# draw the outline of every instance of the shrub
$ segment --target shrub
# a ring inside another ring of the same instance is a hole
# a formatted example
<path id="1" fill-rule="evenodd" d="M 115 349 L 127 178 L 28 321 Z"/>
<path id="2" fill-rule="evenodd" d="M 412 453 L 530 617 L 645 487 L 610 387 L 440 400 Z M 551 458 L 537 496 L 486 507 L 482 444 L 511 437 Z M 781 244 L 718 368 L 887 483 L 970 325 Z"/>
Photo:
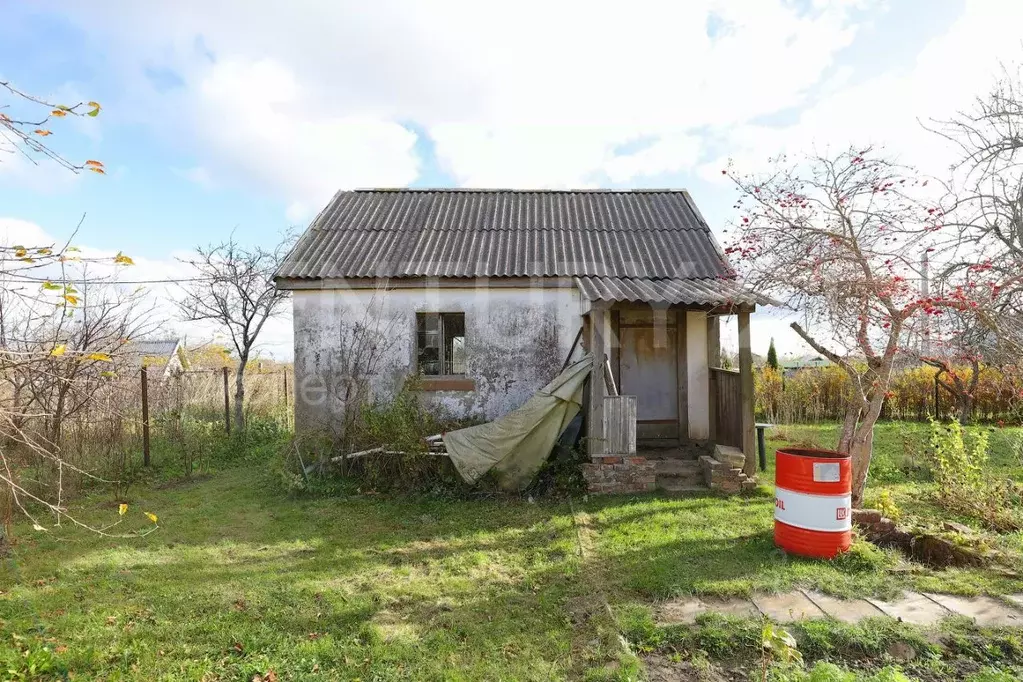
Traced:
<path id="1" fill-rule="evenodd" d="M 975 518 L 991 529 L 1000 532 L 1009 532 L 1023 528 L 1023 517 L 1019 514 L 1023 504 L 1023 488 L 1011 480 L 1001 481 L 991 477 L 985 469 L 988 459 L 988 434 L 984 431 L 976 431 L 968 443 L 964 435 L 962 427 L 956 420 L 947 425 L 932 422 L 930 439 L 932 463 L 935 479 L 938 484 L 937 501 L 947 511 Z"/>

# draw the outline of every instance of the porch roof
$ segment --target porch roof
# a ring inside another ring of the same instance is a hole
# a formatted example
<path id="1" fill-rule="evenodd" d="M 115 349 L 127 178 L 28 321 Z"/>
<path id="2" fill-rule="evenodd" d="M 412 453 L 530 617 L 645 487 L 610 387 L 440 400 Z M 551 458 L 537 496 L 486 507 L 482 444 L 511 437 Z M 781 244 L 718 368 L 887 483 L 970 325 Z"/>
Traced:
<path id="1" fill-rule="evenodd" d="M 619 302 L 636 302 L 699 305 L 778 305 L 774 300 L 750 290 L 733 278 L 695 279 L 617 277 L 598 277 L 587 276 L 573 278 L 584 299 L 592 301 Z"/>

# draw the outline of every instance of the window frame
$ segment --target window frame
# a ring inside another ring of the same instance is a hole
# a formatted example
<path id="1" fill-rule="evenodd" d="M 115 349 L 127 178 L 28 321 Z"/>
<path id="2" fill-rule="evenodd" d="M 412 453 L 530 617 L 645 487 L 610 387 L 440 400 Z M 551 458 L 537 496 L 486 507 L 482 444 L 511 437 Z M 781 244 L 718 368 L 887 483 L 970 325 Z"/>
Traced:
<path id="1" fill-rule="evenodd" d="M 427 381 L 446 380 L 462 380 L 467 378 L 467 363 L 464 358 L 465 350 L 464 341 L 466 337 L 465 320 L 465 313 L 460 311 L 435 312 L 431 311 L 417 311 L 415 319 L 415 335 L 414 358 L 416 371 Z M 445 317 L 460 316 L 462 333 L 460 337 L 454 337 L 463 339 L 462 354 L 463 373 L 446 372 L 453 361 L 447 357 L 447 339 L 446 334 L 447 326 Z M 422 352 L 426 346 L 421 345 L 422 336 L 425 332 L 426 320 L 433 316 L 437 317 L 437 327 L 438 357 L 436 361 L 442 371 L 436 374 L 428 374 L 423 371 Z"/>

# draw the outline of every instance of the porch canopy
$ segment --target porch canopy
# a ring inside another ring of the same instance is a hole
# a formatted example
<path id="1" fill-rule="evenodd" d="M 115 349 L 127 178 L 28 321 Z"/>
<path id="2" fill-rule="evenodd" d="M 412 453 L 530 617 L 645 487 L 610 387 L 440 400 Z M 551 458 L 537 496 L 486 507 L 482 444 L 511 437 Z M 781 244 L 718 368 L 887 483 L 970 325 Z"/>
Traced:
<path id="1" fill-rule="evenodd" d="M 764 305 L 777 305 L 774 301 L 745 287 L 734 278 L 718 278 L 690 279 L 623 277 L 600 277 L 586 276 L 574 278 L 574 282 L 585 300 L 611 302 L 642 302 L 655 304 L 724 306 L 729 307 Z"/>
<path id="2" fill-rule="evenodd" d="M 577 276 L 572 279 L 582 298 L 588 302 L 586 346 L 593 355 L 595 364 L 606 366 L 614 381 L 590 381 L 587 422 L 588 446 L 591 457 L 613 457 L 628 453 L 615 452 L 617 426 L 605 417 L 605 403 L 617 392 L 636 397 L 634 433 L 651 447 L 663 447 L 665 443 L 707 442 L 741 449 L 745 457 L 745 468 L 752 477 L 755 468 L 752 357 L 750 345 L 750 315 L 758 305 L 776 305 L 775 301 L 743 285 L 735 276 L 698 278 L 606 276 Z M 737 314 L 739 325 L 739 372 L 720 368 L 720 315 Z"/>

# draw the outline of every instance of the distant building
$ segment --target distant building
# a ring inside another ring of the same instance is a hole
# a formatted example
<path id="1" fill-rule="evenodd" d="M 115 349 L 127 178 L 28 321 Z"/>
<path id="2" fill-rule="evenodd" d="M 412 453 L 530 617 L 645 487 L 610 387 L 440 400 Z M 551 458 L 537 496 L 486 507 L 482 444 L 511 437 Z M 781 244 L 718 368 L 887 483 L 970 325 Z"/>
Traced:
<path id="1" fill-rule="evenodd" d="M 117 355 L 118 373 L 124 375 L 137 372 L 143 366 L 148 368 L 150 378 L 166 379 L 181 373 L 184 369 L 179 351 L 183 346 L 183 340 L 179 338 L 166 338 L 168 339 L 135 340 L 128 343 Z"/>
<path id="2" fill-rule="evenodd" d="M 783 374 L 788 377 L 792 376 L 801 369 L 826 367 L 832 365 L 831 361 L 819 355 L 803 355 L 805 356 L 791 357 L 782 359 L 781 364 Z"/>

